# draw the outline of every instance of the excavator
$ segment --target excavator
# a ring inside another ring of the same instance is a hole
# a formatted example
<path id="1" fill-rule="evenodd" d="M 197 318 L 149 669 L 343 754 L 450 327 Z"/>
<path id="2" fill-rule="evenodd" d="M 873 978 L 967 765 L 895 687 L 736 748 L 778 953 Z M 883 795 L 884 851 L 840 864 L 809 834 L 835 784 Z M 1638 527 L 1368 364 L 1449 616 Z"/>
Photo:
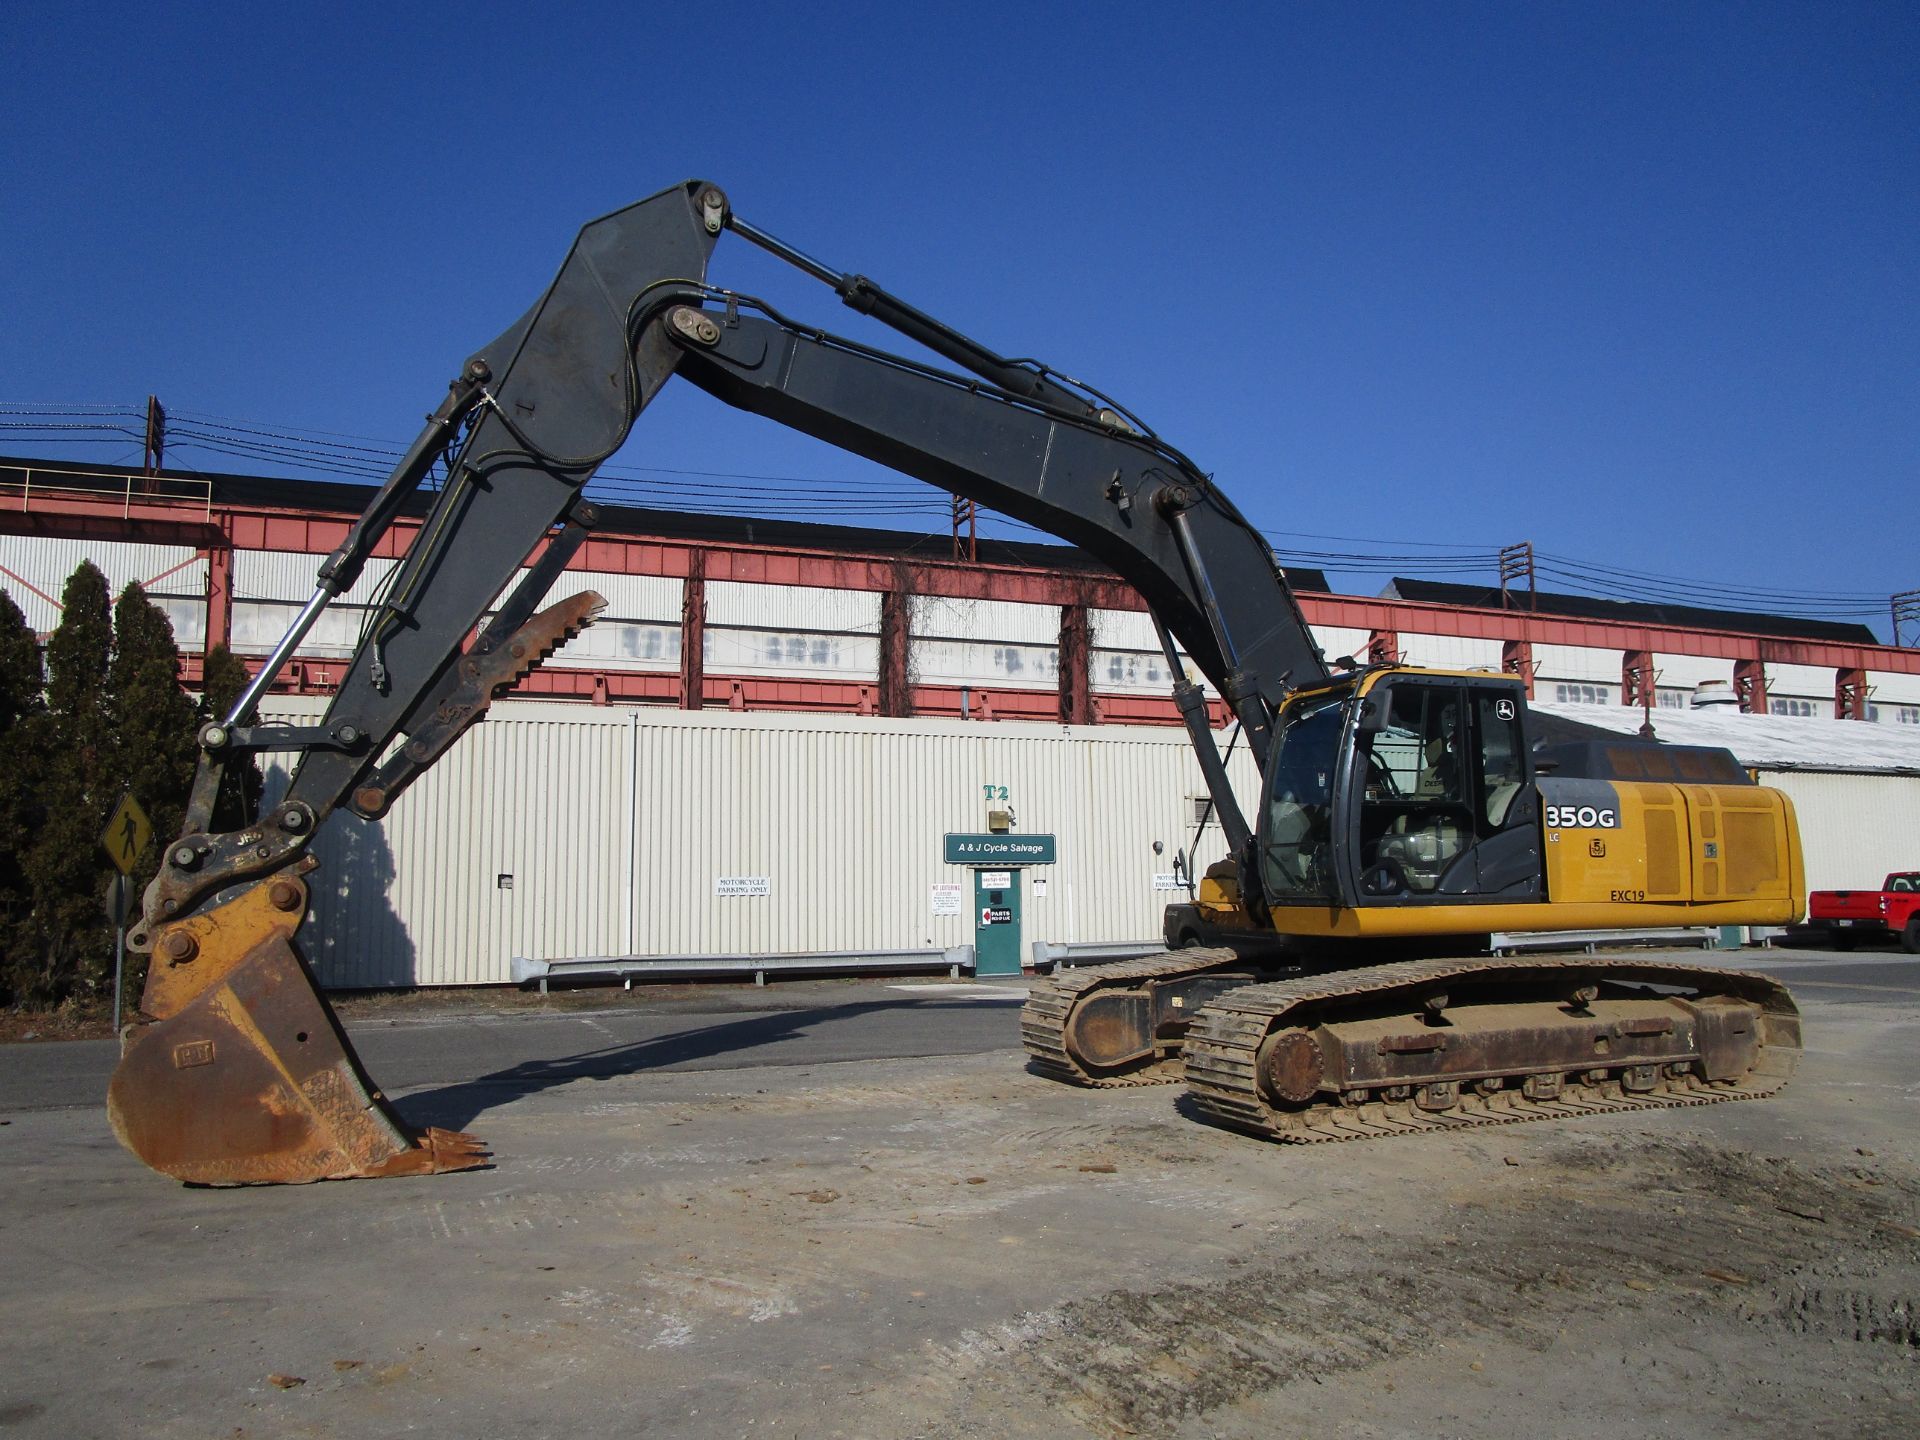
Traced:
<path id="1" fill-rule="evenodd" d="M 154 1170 L 194 1184 L 287 1183 L 460 1171 L 490 1159 L 475 1136 L 410 1126 L 368 1077 L 295 941 L 308 907 L 313 838 L 338 810 L 377 820 L 490 706 L 595 617 L 604 602 L 588 591 L 537 609 L 598 519 L 584 487 L 671 379 L 1034 525 L 1088 551 L 1139 591 L 1149 607 L 1229 854 L 1207 871 L 1198 899 L 1222 929 L 1277 943 L 1190 948 L 1037 980 L 1021 1020 L 1032 1069 L 1086 1087 L 1183 1081 L 1202 1116 L 1277 1141 L 1339 1139 L 1768 1095 L 1787 1081 L 1800 1049 L 1799 1014 L 1786 990 L 1761 976 L 1650 959 L 1589 956 L 1502 960 L 1465 952 L 1492 930 L 1784 924 L 1800 916 L 1805 881 L 1792 808 L 1723 752 L 1593 738 L 1540 747 L 1522 677 L 1327 661 L 1268 544 L 1205 473 L 1128 409 L 1039 361 L 1003 357 L 859 275 L 836 271 L 739 217 L 720 188 L 690 180 L 584 226 L 550 287 L 523 317 L 465 362 L 419 436 L 319 571 L 313 595 L 227 714 L 206 725 L 184 823 L 143 899 L 128 945 L 149 958 L 148 980 L 109 1089 L 109 1118 L 124 1145 Z M 424 519 L 367 620 L 347 673 L 318 725 L 260 724 L 259 703 L 327 604 L 348 589 L 403 510 L 425 503 Z M 767 301 L 708 283 L 709 257 L 729 231 L 828 285 L 846 303 L 956 368 L 909 358 L 790 319 Z M 286 792 L 240 830 L 213 823 L 228 766 L 270 750 L 293 756 Z M 1190 663 L 1229 707 L 1262 776 L 1256 818 L 1241 810 Z"/>

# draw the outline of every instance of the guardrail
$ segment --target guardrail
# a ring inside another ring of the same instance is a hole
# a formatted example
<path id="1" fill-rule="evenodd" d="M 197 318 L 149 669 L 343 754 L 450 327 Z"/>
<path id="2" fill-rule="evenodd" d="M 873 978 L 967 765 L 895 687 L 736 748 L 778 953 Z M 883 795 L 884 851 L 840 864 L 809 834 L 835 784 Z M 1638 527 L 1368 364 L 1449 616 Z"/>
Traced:
<path id="1" fill-rule="evenodd" d="M 629 989 L 635 979 L 742 977 L 751 973 L 756 985 L 764 985 L 768 975 L 785 976 L 834 973 L 906 974 L 945 968 L 952 979 L 975 967 L 975 947 L 968 945 L 943 949 L 874 950 L 743 955 L 690 955 L 568 958 L 559 960 L 511 959 L 511 976 L 517 986 L 537 985 L 540 993 L 547 994 L 550 981 L 571 980 L 587 982 L 623 981 Z"/>
<path id="2" fill-rule="evenodd" d="M 35 471 L 32 466 L 13 464 L 0 469 L 0 500 L 8 508 L 33 511 L 36 502 L 89 501 L 117 505 L 123 518 L 130 518 L 135 506 L 191 507 L 200 511 L 203 521 L 211 518 L 211 481 L 170 476 L 149 476 L 122 471 L 108 472 L 53 470 Z"/>
<path id="3" fill-rule="evenodd" d="M 1080 965 L 1132 959 L 1165 951 L 1167 947 L 1163 941 L 1119 942 L 1052 942 L 1035 940 L 1030 945 L 1034 970 L 1074 968 Z"/>

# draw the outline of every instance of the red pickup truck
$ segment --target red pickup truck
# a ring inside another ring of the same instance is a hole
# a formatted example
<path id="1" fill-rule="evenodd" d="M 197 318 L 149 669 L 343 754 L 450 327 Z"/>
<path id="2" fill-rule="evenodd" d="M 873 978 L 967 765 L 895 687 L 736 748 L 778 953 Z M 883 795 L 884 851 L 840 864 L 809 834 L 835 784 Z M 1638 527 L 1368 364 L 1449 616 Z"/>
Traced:
<path id="1" fill-rule="evenodd" d="M 1883 941 L 1898 936 L 1906 952 L 1920 954 L 1920 871 L 1890 873 L 1879 890 L 1837 890 L 1812 892 L 1809 897 L 1809 920 L 1824 929 L 1832 948 L 1850 951 L 1860 939 Z"/>

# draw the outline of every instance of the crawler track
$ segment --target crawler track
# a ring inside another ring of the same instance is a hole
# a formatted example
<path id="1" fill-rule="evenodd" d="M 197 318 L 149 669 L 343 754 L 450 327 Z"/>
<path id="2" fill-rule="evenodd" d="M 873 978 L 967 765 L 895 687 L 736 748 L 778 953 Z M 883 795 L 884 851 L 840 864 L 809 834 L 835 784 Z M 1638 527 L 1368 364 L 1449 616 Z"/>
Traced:
<path id="1" fill-rule="evenodd" d="M 1035 983 L 1023 1008 L 1021 1025 L 1022 1041 L 1031 1058 L 1032 1068 L 1048 1077 L 1083 1086 L 1104 1088 L 1171 1083 L 1181 1080 L 1184 1066 L 1177 1040 L 1158 1047 L 1153 1058 L 1119 1069 L 1091 1066 L 1071 1053 L 1067 1034 L 1075 1006 L 1097 992 L 1138 988 L 1151 982 L 1238 968 L 1244 963 L 1230 949 L 1188 949 L 1059 973 Z"/>
<path id="2" fill-rule="evenodd" d="M 1783 987 L 1759 975 L 1645 961 L 1583 957 L 1493 964 L 1433 961 L 1388 965 L 1244 986 L 1217 998 L 1196 1014 L 1185 1039 L 1186 1077 L 1192 1101 L 1207 1118 L 1275 1139 L 1294 1142 L 1340 1141 L 1617 1111 L 1707 1104 L 1770 1095 L 1786 1084 L 1801 1048 L 1798 1013 Z M 1755 1054 L 1745 1073 L 1713 1081 L 1662 1065 L 1649 1087 L 1627 1089 L 1619 1069 L 1578 1070 L 1551 1098 L 1534 1099 L 1512 1085 L 1488 1091 L 1461 1084 L 1456 1102 L 1443 1109 L 1423 1108 L 1412 1095 L 1389 1100 L 1383 1087 L 1340 1095 L 1324 1091 L 1296 1106 L 1274 1101 L 1260 1081 L 1260 1054 L 1268 1035 L 1291 1029 L 1304 1034 L 1329 1013 L 1412 1014 L 1423 996 L 1444 987 L 1481 986 L 1509 1003 L 1538 1003 L 1546 1016 L 1555 1009 L 1551 996 L 1590 980 L 1598 984 L 1675 987 L 1757 1006 Z"/>

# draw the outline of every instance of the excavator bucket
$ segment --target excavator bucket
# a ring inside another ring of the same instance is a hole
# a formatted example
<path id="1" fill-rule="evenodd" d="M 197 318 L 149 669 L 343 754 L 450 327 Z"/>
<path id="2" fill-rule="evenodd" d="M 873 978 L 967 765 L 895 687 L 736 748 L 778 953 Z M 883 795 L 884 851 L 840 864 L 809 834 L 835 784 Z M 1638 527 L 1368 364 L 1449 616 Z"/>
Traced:
<path id="1" fill-rule="evenodd" d="M 471 1134 L 408 1127 L 371 1083 L 293 940 L 307 905 L 307 886 L 286 873 L 256 884 L 227 902 L 179 923 L 156 927 L 141 1010 L 123 1038 L 123 1053 L 109 1090 L 109 1117 L 122 1143 L 150 1167 L 191 1184 L 228 1185 L 425 1174 L 483 1166 L 491 1157 Z"/>

